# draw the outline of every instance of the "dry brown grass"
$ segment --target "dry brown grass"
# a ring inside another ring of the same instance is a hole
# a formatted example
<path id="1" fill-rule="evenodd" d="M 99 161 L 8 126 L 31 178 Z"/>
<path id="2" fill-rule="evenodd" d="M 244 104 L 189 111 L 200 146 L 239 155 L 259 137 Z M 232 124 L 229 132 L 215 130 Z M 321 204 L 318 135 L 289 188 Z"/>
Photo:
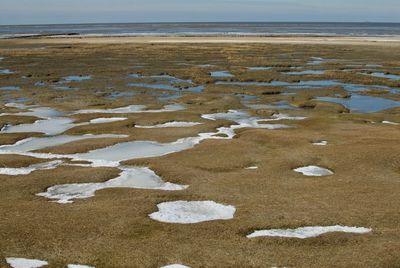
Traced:
<path id="1" fill-rule="evenodd" d="M 307 116 L 307 120 L 285 122 L 297 128 L 280 130 L 240 129 L 233 140 L 208 140 L 192 149 L 162 157 L 127 161 L 126 165 L 148 166 L 166 181 L 189 185 L 188 190 L 173 192 L 127 189 L 110 189 L 98 191 L 94 197 L 63 206 L 34 195 L 56 184 L 106 181 L 117 176 L 118 170 L 114 168 L 87 168 L 62 166 L 50 171 L 38 171 L 26 176 L 0 176 L 0 266 L 7 267 L 4 258 L 12 256 L 48 260 L 51 267 L 63 267 L 71 262 L 106 267 L 157 267 L 173 263 L 180 263 L 195 267 L 400 267 L 400 215 L 400 183 L 400 137 L 399 126 L 379 124 L 383 120 L 400 121 L 399 108 L 379 113 L 358 115 L 349 114 L 342 106 L 309 100 L 315 95 L 326 96 L 346 93 L 340 88 L 298 91 L 296 96 L 268 95 L 263 93 L 281 88 L 234 87 L 209 85 L 205 94 L 184 94 L 177 102 L 187 105 L 188 110 L 158 114 L 128 114 L 128 120 L 95 126 L 82 126 L 69 130 L 67 134 L 104 133 L 129 134 L 128 140 L 150 140 L 168 142 L 210 131 L 229 122 L 223 121 L 210 122 L 200 118 L 201 114 L 243 108 L 238 97 L 222 95 L 228 93 L 246 93 L 259 96 L 264 103 L 285 100 L 305 109 L 285 112 Z M 12 97 L 30 97 L 33 102 L 67 111 L 86 108 L 105 108 L 144 103 L 154 107 L 163 106 L 144 89 L 139 97 L 110 100 L 94 92 L 135 91 L 126 85 L 130 80 L 125 75 L 137 72 L 133 66 L 144 65 L 140 72 L 147 74 L 168 73 L 184 79 L 192 79 L 197 83 L 210 83 L 215 80 L 208 76 L 209 71 L 229 69 L 240 80 L 268 81 L 274 79 L 289 81 L 300 79 L 271 71 L 249 73 L 244 71 L 246 66 L 276 66 L 284 70 L 291 66 L 304 66 L 311 56 L 338 59 L 320 66 L 332 71 L 321 77 L 325 79 L 393 85 L 386 81 L 360 76 L 355 71 L 341 75 L 336 70 L 354 62 L 383 64 L 388 71 L 400 62 L 400 48 L 382 49 L 379 45 L 358 46 L 354 45 L 232 44 L 98 44 L 49 44 L 47 49 L 36 50 L 21 41 L 0 42 L 0 54 L 6 56 L 2 64 L 19 72 L 15 75 L 5 76 L 0 85 L 23 84 L 23 90 Z M 147 214 L 155 212 L 157 203 L 174 200 L 211 200 L 236 206 L 235 218 L 228 221 L 216 221 L 190 225 L 169 224 L 152 221 Z M 245 235 L 254 230 L 268 228 L 293 228 L 310 225 L 337 225 L 372 227 L 373 232 L 365 235 L 340 234 L 336 233 L 305 240 L 270 238 L 247 239 Z M 77 84 L 79 91 L 55 91 L 49 86 L 38 88 L 32 85 L 37 81 L 45 81 L 50 84 L 64 76 L 74 74 L 91 74 L 95 79 Z M 80 152 L 113 144 L 122 140 L 107 139 L 76 142 L 43 150 L 60 153 Z M 191 128 L 158 130 L 133 128 L 135 124 L 155 124 L 171 120 L 199 121 L 205 124 Z M 291 170 L 309 163 L 327 167 L 335 172 L 334 176 L 318 178 L 305 177 Z M 25 166 L 43 160 L 11 155 L 0 155 L 0 165 L 10 167 Z M 0 134 L 0 144 L 12 143 L 30 135 L 20 134 Z M 76 122 L 84 122 L 103 115 L 75 115 Z M 311 140 L 329 140 L 329 146 L 312 146 Z M 19 123 L 33 120 L 11 117 L 0 121 Z M 196 64 L 215 63 L 216 67 L 200 68 Z M 274 111 L 263 110 L 252 113 L 268 115 Z M 257 165 L 259 170 L 244 170 L 250 165 Z M 31 79 L 21 79 L 21 75 L 30 75 Z M 6 101 L 9 97 L 2 95 L 1 100 Z"/>

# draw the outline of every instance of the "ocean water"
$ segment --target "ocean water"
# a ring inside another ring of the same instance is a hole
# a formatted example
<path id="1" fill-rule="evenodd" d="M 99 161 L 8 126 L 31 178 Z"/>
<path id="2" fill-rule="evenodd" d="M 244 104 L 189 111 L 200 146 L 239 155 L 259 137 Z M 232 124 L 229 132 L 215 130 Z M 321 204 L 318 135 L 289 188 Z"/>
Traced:
<path id="1" fill-rule="evenodd" d="M 289 22 L 285 23 L 279 22 L 274 23 L 270 22 L 260 23 L 255 23 L 129 23 L 107 24 L 69 24 L 47 25 L 0 25 L 0 38 L 30 35 L 56 35 L 60 34 L 73 35 L 120 35 L 124 36 L 163 35 L 193 36 L 224 35 L 249 35 L 270 36 L 281 35 L 285 36 L 298 35 L 337 36 L 400 36 L 400 23 L 299 23 Z"/>

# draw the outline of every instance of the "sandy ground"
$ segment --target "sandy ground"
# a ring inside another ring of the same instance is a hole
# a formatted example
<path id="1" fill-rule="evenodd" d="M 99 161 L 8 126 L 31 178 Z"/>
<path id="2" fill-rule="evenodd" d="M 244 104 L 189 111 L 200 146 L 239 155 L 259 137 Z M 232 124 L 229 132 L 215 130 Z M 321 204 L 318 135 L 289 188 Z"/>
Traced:
<path id="1" fill-rule="evenodd" d="M 90 108 L 95 109 L 113 108 L 142 103 L 155 110 L 172 103 L 185 104 L 186 110 L 164 113 L 106 115 L 102 113 L 67 115 L 78 123 L 101 117 L 123 116 L 128 120 L 97 125 L 77 126 L 68 130 L 63 134 L 126 134 L 127 138 L 86 140 L 43 149 L 40 152 L 63 153 L 84 152 L 125 141 L 145 140 L 170 142 L 233 124 L 226 120 L 211 121 L 201 118 L 202 114 L 224 112 L 230 109 L 247 109 L 251 115 L 267 117 L 277 112 L 306 117 L 303 121 L 280 121 L 293 128 L 274 130 L 247 128 L 237 130 L 233 140 L 207 140 L 191 149 L 160 157 L 124 161 L 124 165 L 149 167 L 167 182 L 189 185 L 188 190 L 172 192 L 134 189 L 107 189 L 96 192 L 96 196 L 66 205 L 57 204 L 35 195 L 53 185 L 71 183 L 103 182 L 116 177 L 119 171 L 115 168 L 61 166 L 56 169 L 38 171 L 22 176 L 0 176 L 0 267 L 7 267 L 5 257 L 33 258 L 49 261 L 49 267 L 64 267 L 72 262 L 100 267 L 159 267 L 177 262 L 193 267 L 400 267 L 400 231 L 400 155 L 400 126 L 387 124 L 381 121 L 400 122 L 400 107 L 372 113 L 354 114 L 341 105 L 313 100 L 315 96 L 340 96 L 345 98 L 349 93 L 339 86 L 291 90 L 279 85 L 271 87 L 216 85 L 216 80 L 248 82 L 337 80 L 347 83 L 400 87 L 399 81 L 359 74 L 360 69 L 400 75 L 400 47 L 398 41 L 351 38 L 342 39 L 336 38 L 160 38 L 141 38 L 56 38 L 0 40 L 0 69 L 10 69 L 17 73 L 0 76 L 0 86 L 18 85 L 22 90 L 1 92 L 1 113 L 13 113 L 20 110 L 3 105 L 22 97 L 26 104 L 36 104 L 67 112 Z M 206 222 L 189 225 L 160 223 L 147 216 L 157 210 L 157 203 L 177 200 L 209 200 L 235 206 L 237 210 L 232 220 Z M 318 226 L 341 225 L 371 228 L 373 232 L 366 234 L 332 233 L 304 240 L 283 238 L 245 238 L 254 230 Z M 162 92 L 171 97 L 175 92 L 127 86 L 134 82 L 157 83 L 157 79 L 131 78 L 128 74 L 140 74 L 144 76 L 167 74 L 205 86 L 204 92 L 184 92 L 172 99 L 157 98 Z M 21 167 L 48 161 L 25 156 L 0 155 L 0 166 L 5 167 Z M 306 177 L 292 170 L 304 165 L 316 165 L 331 169 L 335 174 L 328 177 Z M 275 108 L 247 108 L 239 93 L 258 98 L 251 103 L 264 104 L 286 101 L 296 109 L 282 110 Z M 154 129 L 138 129 L 134 125 L 151 125 L 174 121 L 196 121 L 204 124 L 188 128 Z M 45 135 L 40 133 L 0 134 L 0 144 L 11 144 L 28 137 Z M 0 116 L 0 126 L 35 122 L 36 117 Z M 56 90 L 67 75 L 91 75 L 91 80 L 62 84 L 72 90 Z M 376 89 L 358 94 L 400 101 L 400 95 Z M 322 75 L 288 75 L 284 73 L 298 67 L 326 72 Z M 209 72 L 229 70 L 235 78 L 211 78 Z M 249 72 L 250 66 L 272 66 L 271 70 Z M 309 64 L 312 57 L 322 57 L 326 61 L 317 65 Z M 114 92 L 131 92 L 133 96 L 111 97 Z M 315 140 L 328 140 L 328 146 L 311 145 Z M 256 165 L 258 170 L 244 169 Z"/>

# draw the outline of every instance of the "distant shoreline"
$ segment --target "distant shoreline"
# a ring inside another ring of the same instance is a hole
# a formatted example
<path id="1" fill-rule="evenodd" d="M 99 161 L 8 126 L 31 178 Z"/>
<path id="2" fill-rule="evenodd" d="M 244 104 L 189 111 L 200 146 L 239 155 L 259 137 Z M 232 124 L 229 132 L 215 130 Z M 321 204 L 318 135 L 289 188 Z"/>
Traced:
<path id="1" fill-rule="evenodd" d="M 176 43 L 200 43 L 225 44 L 258 43 L 283 44 L 315 44 L 338 45 L 400 45 L 400 36 L 394 37 L 369 37 L 327 36 L 240 36 L 197 36 L 193 37 L 187 36 L 159 36 L 155 35 L 149 36 L 95 36 L 73 35 L 42 35 L 38 36 L 26 36 L 18 38 L 0 39 L 0 43 L 33 44 L 121 44 L 137 43 L 139 44 Z"/>
<path id="2" fill-rule="evenodd" d="M 38 38 L 36 39 L 45 38 L 226 38 L 224 37 L 231 38 L 360 38 L 367 39 L 371 38 L 378 39 L 389 39 L 400 40 L 400 35 L 344 35 L 322 34 L 316 34 L 312 33 L 308 34 L 297 34 L 293 33 L 287 34 L 269 34 L 247 33 L 205 33 L 199 34 L 183 33 L 169 34 L 171 33 L 161 34 L 156 33 L 136 34 L 90 34 L 68 33 L 60 33 L 58 34 L 34 34 L 6 35 L 0 36 L 0 39 L 31 39 Z"/>
<path id="3" fill-rule="evenodd" d="M 20 25 L 0 25 L 0 39 L 9 38 L 60 37 L 108 37 L 112 38 L 121 37 L 164 37 L 173 38 L 177 37 L 182 38 L 227 37 L 231 38 L 254 37 L 266 38 L 279 37 L 285 38 L 298 37 L 302 38 L 309 37 L 369 37 L 400 38 L 400 23 L 375 23 L 365 22 L 361 23 L 331 22 L 225 22 L 206 22 L 192 23 L 179 22 L 175 23 L 118 23 L 66 24 Z"/>

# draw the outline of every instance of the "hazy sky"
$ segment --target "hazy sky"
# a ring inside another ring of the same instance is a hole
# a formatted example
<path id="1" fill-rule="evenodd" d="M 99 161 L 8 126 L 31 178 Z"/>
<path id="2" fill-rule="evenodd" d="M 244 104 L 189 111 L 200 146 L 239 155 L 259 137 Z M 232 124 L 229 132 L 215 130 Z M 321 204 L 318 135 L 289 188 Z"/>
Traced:
<path id="1" fill-rule="evenodd" d="M 400 22 L 400 0 L 260 0 L 147 0 L 143 1 L 135 0 L 0 0 L 0 24 L 72 23 L 97 22 L 164 22 L 195 21 L 351 21 L 367 21 Z"/>

